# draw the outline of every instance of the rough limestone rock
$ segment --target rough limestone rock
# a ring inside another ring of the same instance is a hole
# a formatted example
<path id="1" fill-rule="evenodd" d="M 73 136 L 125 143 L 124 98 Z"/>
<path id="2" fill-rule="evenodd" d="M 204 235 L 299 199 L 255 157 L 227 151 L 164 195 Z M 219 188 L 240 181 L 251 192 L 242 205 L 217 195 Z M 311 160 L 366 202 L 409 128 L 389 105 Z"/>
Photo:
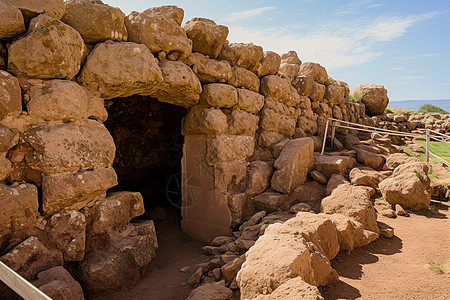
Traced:
<path id="1" fill-rule="evenodd" d="M 320 172 L 324 175 L 329 179 L 334 174 L 339 174 L 345 176 L 348 174 L 349 169 L 353 168 L 354 164 L 354 160 L 348 156 L 341 156 L 321 155 L 317 153 L 314 157 L 315 159 L 315 169 Z"/>
<path id="2" fill-rule="evenodd" d="M 260 194 L 253 197 L 254 206 L 258 211 L 275 212 L 286 202 L 286 195 L 278 193 L 272 192 L 267 192 Z"/>
<path id="3" fill-rule="evenodd" d="M 187 107 L 191 107 L 198 103 L 202 89 L 200 81 L 190 68 L 182 62 L 174 61 L 164 61 L 159 63 L 163 79 L 163 83 L 158 88 L 156 95 L 159 101 L 170 103 L 176 105 Z"/>
<path id="4" fill-rule="evenodd" d="M 276 75 L 278 72 L 280 67 L 281 61 L 281 57 L 276 53 L 272 51 L 264 51 L 263 57 L 256 71 L 256 73 L 259 77 L 263 77 L 267 75 Z"/>
<path id="5" fill-rule="evenodd" d="M 299 75 L 308 76 L 308 75 L 313 77 L 313 80 L 317 82 L 318 83 L 323 84 L 327 81 L 328 77 L 328 75 L 326 69 L 319 64 L 317 63 L 310 62 L 306 62 L 302 64 L 301 64 L 300 68 Z"/>
<path id="6" fill-rule="evenodd" d="M 381 170 L 386 160 L 384 156 L 380 154 L 378 154 L 371 152 L 357 146 L 356 151 L 356 157 L 357 161 L 373 169 L 377 170 Z"/>
<path id="7" fill-rule="evenodd" d="M 213 165 L 219 162 L 229 162 L 238 160 L 245 159 L 253 154 L 254 150 L 254 139 L 248 136 L 230 135 L 222 135 L 213 138 L 208 141 L 207 146 L 206 160 L 208 164 Z"/>
<path id="8" fill-rule="evenodd" d="M 182 121 L 182 135 L 196 135 L 200 134 L 207 135 L 219 135 L 224 133 L 228 126 L 227 121 L 227 117 L 220 109 L 214 108 L 208 108 L 200 106 L 195 106 L 189 111 Z"/>
<path id="9" fill-rule="evenodd" d="M 296 120 L 295 119 L 295 109 L 266 97 L 264 106 L 261 112 L 261 117 L 260 128 L 264 131 L 269 132 L 273 132 L 281 134 L 281 138 L 273 143 L 273 144 L 277 143 L 282 140 L 286 137 L 292 137 L 295 131 Z M 261 146 L 270 146 L 266 144 Z"/>
<path id="10" fill-rule="evenodd" d="M 80 300 L 84 300 L 83 290 L 78 282 L 73 279 L 73 278 L 67 270 L 60 266 L 58 266 L 41 272 L 37 274 L 37 280 L 30 282 L 37 287 L 48 296 L 52 299 L 61 299 Z"/>
<path id="11" fill-rule="evenodd" d="M 41 15 L 31 20 L 27 34 L 19 39 L 13 42 L 9 48 L 8 55 L 8 68 L 14 75 L 32 78 L 50 79 L 55 78 L 72 79 L 79 72 L 86 47 L 80 35 L 76 30 L 60 21 L 52 18 L 46 15 Z"/>
<path id="12" fill-rule="evenodd" d="M 192 53 L 192 42 L 186 35 L 186 31 L 172 18 L 158 12 L 149 10 L 142 12 L 138 12 L 134 11 L 125 18 L 125 23 L 128 33 L 128 40 L 132 42 L 143 44 L 148 47 L 152 53 L 157 53 L 162 51 L 167 55 L 172 55 L 176 58 L 181 59 L 187 58 Z"/>
<path id="13" fill-rule="evenodd" d="M 261 161 L 254 161 L 250 163 L 248 188 L 247 188 L 246 192 L 249 196 L 253 196 L 261 193 L 265 191 L 269 184 L 269 178 L 272 174 L 273 168 L 267 162 Z"/>
<path id="14" fill-rule="evenodd" d="M 341 251 L 354 249 L 355 247 L 359 247 L 367 245 L 378 238 L 378 234 L 374 232 L 365 229 L 361 223 L 356 221 L 352 218 L 338 213 L 335 213 L 328 216 L 332 221 L 335 227 L 336 227 L 339 245 Z"/>
<path id="15" fill-rule="evenodd" d="M 230 79 L 228 80 L 228 84 L 229 84 L 237 88 L 245 88 L 255 92 L 259 92 L 260 86 L 260 81 L 257 75 L 256 75 L 252 72 L 244 68 L 240 67 L 233 67 L 232 71 L 232 75 Z"/>
<path id="16" fill-rule="evenodd" d="M 328 100 L 331 105 L 344 105 L 345 103 L 345 88 L 340 86 L 334 85 L 327 85 L 325 91 L 324 98 Z"/>
<path id="17" fill-rule="evenodd" d="M 0 1 L 1 20 L 0 21 L 0 39 L 12 38 L 24 32 L 25 32 L 25 28 L 23 16 L 21 12 L 18 8 L 14 7 Z"/>
<path id="18" fill-rule="evenodd" d="M 109 99 L 119 97 L 127 97 L 135 94 L 146 95 L 153 95 L 157 89 L 158 85 L 163 81 L 162 73 L 158 66 L 157 61 L 147 47 L 144 45 L 133 43 L 99 43 L 93 50 L 88 57 L 78 80 L 81 84 L 100 92 L 102 98 Z"/>
<path id="19" fill-rule="evenodd" d="M 304 183 L 308 174 L 311 170 L 314 164 L 314 157 L 313 153 L 314 149 L 314 144 L 312 139 L 308 138 L 300 138 L 288 142 L 285 147 L 281 152 L 274 165 L 277 170 L 273 175 L 271 182 L 271 189 L 284 193 L 290 193 L 296 188 Z"/>
<path id="20" fill-rule="evenodd" d="M 86 43 L 93 44 L 109 40 L 121 42 L 122 41 L 127 41 L 127 31 L 124 22 L 125 14 L 118 8 L 112 7 L 99 0 L 70 0 L 65 2 L 66 12 L 62 18 L 62 21 L 74 28 L 78 31 Z"/>
<path id="21" fill-rule="evenodd" d="M 253 43 L 243 44 L 245 43 L 230 43 L 226 40 L 221 51 L 217 58 L 221 60 L 227 60 L 231 65 L 241 67 L 253 71 L 257 68 L 264 55 L 263 50 L 261 46 L 254 45 Z"/>
<path id="22" fill-rule="evenodd" d="M 152 220 L 136 225 L 130 225 L 121 233 L 115 233 L 114 237 L 109 245 L 99 250 L 95 250 L 90 252 L 78 267 L 78 273 L 80 282 L 89 296 L 93 297 L 116 290 L 131 286 L 136 284 L 140 278 L 148 274 L 151 268 L 151 264 L 156 255 L 156 250 L 158 247 L 155 228 Z"/>
<path id="23" fill-rule="evenodd" d="M 363 225 L 364 229 L 377 233 L 379 233 L 377 222 L 377 217 L 371 201 L 369 192 L 366 188 L 344 184 L 340 184 L 331 194 L 331 195 L 323 199 L 321 205 L 321 212 L 328 214 L 333 214 L 338 213 L 352 218 Z"/>
<path id="24" fill-rule="evenodd" d="M 96 168 L 108 167 L 112 166 L 115 154 L 115 145 L 113 139 L 105 127 L 94 121 L 95 125 L 91 126 L 63 125 L 39 125 L 29 130 L 24 133 L 24 141 L 32 147 L 33 151 L 25 155 L 25 160 L 28 166 L 33 169 L 47 174 L 72 173 L 81 170 Z"/>
<path id="25" fill-rule="evenodd" d="M 294 300 L 298 299 L 311 300 L 324 300 L 320 293 L 318 289 L 314 286 L 307 283 L 300 277 L 296 277 L 289 280 L 281 285 L 270 294 L 268 295 L 260 295 L 252 299 L 257 300 Z"/>
<path id="26" fill-rule="evenodd" d="M 65 210 L 55 214 L 49 219 L 45 228 L 45 231 L 49 240 L 55 244 L 56 248 L 62 252 L 65 261 L 82 261 L 84 257 L 85 251 L 86 223 L 85 215 L 75 210 Z"/>
<path id="27" fill-rule="evenodd" d="M 203 86 L 203 90 L 200 96 L 200 103 L 204 105 L 220 108 L 230 108 L 237 104 L 238 100 L 238 94 L 237 89 L 230 85 L 223 84 L 219 83 L 208 84 Z"/>
<path id="28" fill-rule="evenodd" d="M 405 164 L 411 162 L 417 162 L 421 161 L 416 157 L 412 157 L 405 153 L 396 153 L 389 155 L 386 159 L 384 167 L 382 169 L 393 170 L 397 167 L 402 164 Z"/>
<path id="29" fill-rule="evenodd" d="M 164 16 L 167 18 L 173 19 L 177 24 L 181 26 L 184 16 L 184 10 L 174 5 L 165 5 L 167 6 L 152 7 L 145 10 L 144 13 L 151 14 L 159 14 Z"/>
<path id="30" fill-rule="evenodd" d="M 232 75 L 232 67 L 228 62 L 224 61 L 219 61 L 214 59 L 206 58 L 203 54 L 199 53 L 192 53 L 184 62 L 191 67 L 193 71 L 202 83 L 212 83 L 219 82 L 224 83 L 231 79 Z"/>
<path id="31" fill-rule="evenodd" d="M 262 78 L 261 83 L 261 92 L 265 97 L 269 97 L 274 100 L 282 103 L 288 106 L 296 107 L 301 103 L 301 98 L 294 88 L 287 79 L 278 76 L 270 75 Z"/>
<path id="32" fill-rule="evenodd" d="M 392 204 L 389 203 L 382 197 L 377 199 L 374 202 L 374 207 L 376 210 L 378 214 L 388 217 L 396 217 L 395 211 L 392 208 Z"/>
<path id="33" fill-rule="evenodd" d="M 211 58 L 216 58 L 219 54 L 226 39 L 228 35 L 229 31 L 227 27 L 222 25 L 218 25 L 212 20 L 204 18 L 193 18 L 182 27 L 186 30 L 187 37 L 193 42 L 192 51 L 201 53 Z"/>
<path id="34" fill-rule="evenodd" d="M 301 61 L 298 57 L 296 52 L 292 50 L 281 55 L 281 63 L 279 71 L 280 74 L 286 77 L 287 77 L 291 82 L 294 77 L 298 75 L 300 69 Z"/>
<path id="35" fill-rule="evenodd" d="M 9 252 L 1 257 L 0 260 L 1 261 L 23 277 L 28 280 L 32 279 L 40 272 L 53 267 L 63 265 L 63 256 L 58 250 L 50 250 L 41 243 L 37 237 L 32 236 L 27 239 L 14 248 Z"/>
<path id="36" fill-rule="evenodd" d="M 322 84 L 315 82 L 313 82 L 312 89 L 310 94 L 309 97 L 312 100 L 310 101 L 321 102 L 324 98 L 326 90 L 326 86 Z"/>
<path id="37" fill-rule="evenodd" d="M 22 97 L 21 90 L 18 79 L 7 72 L 0 70 L 0 120 L 8 116 L 19 116 L 22 111 Z"/>
<path id="38" fill-rule="evenodd" d="M 312 76 L 308 75 L 297 75 L 299 76 L 295 76 L 292 82 L 292 85 L 297 91 L 300 95 L 308 97 L 310 96 L 313 90 L 314 80 Z"/>
<path id="39" fill-rule="evenodd" d="M 12 165 L 10 160 L 6 158 L 6 154 L 1 155 L 0 153 L 0 181 L 2 181 L 6 178 L 8 177 L 12 170 Z"/>
<path id="40" fill-rule="evenodd" d="M 98 92 L 91 91 L 73 81 L 63 80 L 51 80 L 47 81 L 42 81 L 32 86 L 28 93 L 30 100 L 27 104 L 27 110 L 30 116 L 49 121 L 73 121 L 84 120 L 90 118 L 94 118 L 100 121 L 105 121 L 107 118 L 107 112 L 105 108 L 103 99 L 99 97 Z"/>
<path id="41" fill-rule="evenodd" d="M 423 163 L 412 162 L 403 165 L 399 165 L 394 171 L 392 176 L 386 179 L 379 184 L 380 191 L 387 202 L 391 204 L 399 204 L 405 208 L 410 208 L 416 210 L 427 209 L 431 200 L 431 196 L 428 190 L 429 186 L 428 169 L 427 165 Z"/>
<path id="42" fill-rule="evenodd" d="M 359 98 L 366 107 L 369 113 L 373 115 L 377 115 L 382 114 L 385 110 L 389 102 L 388 96 L 387 95 L 387 91 L 384 86 L 372 84 L 362 84 L 357 86 L 353 92 L 357 98 Z"/>
<path id="43" fill-rule="evenodd" d="M 237 109 L 233 109 L 230 115 L 228 115 L 228 128 L 226 133 L 229 135 L 243 135 L 254 136 L 257 129 L 258 129 L 258 125 L 259 117 L 242 110 Z"/>
<path id="44" fill-rule="evenodd" d="M 187 300 L 223 300 L 232 299 L 233 291 L 225 286 L 223 282 L 219 282 L 217 283 L 210 283 L 204 284 L 197 288 L 192 291 L 188 296 Z"/>
<path id="45" fill-rule="evenodd" d="M 8 186 L 0 183 L 0 247 L 3 248 L 10 239 L 17 239 L 21 240 L 29 235 L 37 221 L 39 203 L 38 202 L 38 191 L 35 185 L 25 183 L 15 186 Z"/>
<path id="46" fill-rule="evenodd" d="M 238 90 L 237 88 L 238 96 L 238 100 L 237 107 L 239 108 L 247 111 L 254 114 L 258 113 L 262 108 L 264 105 L 264 96 L 258 93 L 245 89 L 239 88 Z"/>
<path id="47" fill-rule="evenodd" d="M 259 238 L 255 244 L 246 254 L 246 260 L 236 278 L 241 292 L 241 297 L 245 299 L 252 299 L 262 294 L 270 294 L 284 283 L 295 277 L 300 277 L 309 284 L 316 286 L 325 285 L 336 280 L 337 274 L 331 267 L 328 259 L 324 252 L 322 245 L 332 251 L 328 253 L 336 255 L 339 248 L 336 230 L 330 219 L 323 215 L 318 215 L 307 213 L 299 213 L 296 217 L 282 224 L 278 223 L 271 225 L 265 230 L 265 234 Z"/>
<path id="48" fill-rule="evenodd" d="M 53 18 L 60 20 L 65 12 L 64 0 L 2 0 L 2 2 L 9 5 L 20 9 L 24 17 L 27 21 L 39 15 L 40 14 L 44 14 Z"/>
<path id="49" fill-rule="evenodd" d="M 43 175 L 42 182 L 42 191 L 43 210 L 46 215 L 50 215 L 62 209 L 66 208 L 81 209 L 90 202 L 96 200 L 99 196 L 103 194 L 110 188 L 117 185 L 117 176 L 113 168 L 100 168 L 98 169 L 67 174 Z"/>
<path id="50" fill-rule="evenodd" d="M 389 171 L 388 173 L 384 172 L 378 172 L 371 168 L 365 167 L 361 168 L 355 168 L 350 171 L 349 176 L 352 184 L 368 186 L 375 188 L 378 188 L 378 184 L 389 176 Z"/>

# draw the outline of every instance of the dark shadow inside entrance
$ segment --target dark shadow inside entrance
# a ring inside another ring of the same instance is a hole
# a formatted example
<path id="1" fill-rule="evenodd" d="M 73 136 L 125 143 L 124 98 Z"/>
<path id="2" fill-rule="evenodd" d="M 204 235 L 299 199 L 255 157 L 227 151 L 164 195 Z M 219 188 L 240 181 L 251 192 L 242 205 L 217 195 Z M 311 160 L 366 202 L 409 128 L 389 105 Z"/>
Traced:
<path id="1" fill-rule="evenodd" d="M 157 211 L 161 208 L 168 209 L 181 208 L 181 163 L 184 138 L 181 132 L 181 121 L 187 112 L 185 108 L 161 102 L 154 98 L 142 96 L 133 96 L 125 98 L 118 98 L 110 100 L 106 103 L 109 116 L 105 124 L 113 137 L 116 145 L 116 156 L 113 166 L 118 176 L 118 185 L 111 191 L 139 191 L 143 196 L 147 215 L 152 211 Z"/>

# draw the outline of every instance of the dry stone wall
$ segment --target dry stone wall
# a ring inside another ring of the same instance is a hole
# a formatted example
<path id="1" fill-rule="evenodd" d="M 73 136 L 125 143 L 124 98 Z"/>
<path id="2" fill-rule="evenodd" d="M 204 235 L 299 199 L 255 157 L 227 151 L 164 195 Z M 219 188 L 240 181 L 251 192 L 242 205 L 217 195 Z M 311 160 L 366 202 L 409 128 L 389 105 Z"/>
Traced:
<path id="1" fill-rule="evenodd" d="M 103 123 L 109 117 L 103 100 L 118 101 L 126 107 L 136 95 L 185 108 L 187 112 L 181 123 L 181 131 L 184 136 L 182 165 L 183 177 L 182 229 L 199 240 L 210 240 L 219 235 L 228 235 L 258 210 L 275 211 L 282 207 L 288 194 L 303 185 L 314 163 L 314 154 L 323 139 L 326 120 L 330 117 L 367 124 L 375 122 L 365 115 L 365 105 L 347 102 L 349 91 L 347 83 L 330 78 L 325 68 L 317 63 L 302 62 L 294 51 L 280 55 L 251 44 L 227 42 L 228 28 L 209 19 L 195 18 L 182 25 L 184 10 L 174 6 L 156 7 L 128 15 L 97 0 L 34 0 L 30 1 L 0 0 L 2 15 L 0 22 L 0 207 L 0 231 L 1 259 L 27 278 L 34 281 L 40 272 L 59 266 L 67 266 L 90 296 L 133 284 L 148 272 L 158 246 L 153 222 L 129 223 L 133 218 L 144 213 L 143 196 L 131 192 L 105 193 L 119 182 L 113 166 L 117 143 Z M 131 134 L 143 140 L 146 134 L 137 130 Z"/>

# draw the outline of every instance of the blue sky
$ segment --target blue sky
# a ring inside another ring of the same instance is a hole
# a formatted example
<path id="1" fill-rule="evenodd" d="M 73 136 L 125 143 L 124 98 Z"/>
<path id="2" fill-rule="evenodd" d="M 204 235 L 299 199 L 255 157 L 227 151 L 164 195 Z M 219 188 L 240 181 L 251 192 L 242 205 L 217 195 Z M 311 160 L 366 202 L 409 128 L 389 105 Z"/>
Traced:
<path id="1" fill-rule="evenodd" d="M 185 22 L 194 17 L 207 17 L 230 28 L 228 39 L 232 42 L 250 42 L 263 46 L 264 50 L 271 50 L 281 54 L 290 50 L 295 50 L 301 60 L 318 62 L 326 67 L 331 77 L 348 82 L 352 89 L 361 83 L 371 83 L 385 85 L 391 100 L 415 100 L 450 99 L 450 0 L 356 0 L 344 1 L 316 0 L 278 1 L 240 1 L 234 0 L 224 1 L 176 0 L 168 1 L 106 0 L 102 2 L 121 8 L 127 14 L 133 10 L 142 11 L 149 7 L 165 5 L 177 5 L 185 10 Z"/>

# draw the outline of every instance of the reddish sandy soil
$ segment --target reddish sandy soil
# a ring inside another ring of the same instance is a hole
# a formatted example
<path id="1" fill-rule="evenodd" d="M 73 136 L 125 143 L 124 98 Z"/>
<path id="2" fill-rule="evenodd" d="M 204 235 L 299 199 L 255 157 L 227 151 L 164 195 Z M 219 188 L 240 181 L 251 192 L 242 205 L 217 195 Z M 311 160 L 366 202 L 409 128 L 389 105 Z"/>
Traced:
<path id="1" fill-rule="evenodd" d="M 395 219 L 391 219 L 384 217 L 378 217 L 380 221 L 394 228 L 395 235 L 392 239 L 381 238 L 368 246 L 354 250 L 350 253 L 341 253 L 333 260 L 332 265 L 338 272 L 340 276 L 340 282 L 334 286 L 322 287 L 321 292 L 325 299 L 368 299 L 372 300 L 383 299 L 422 299 L 450 299 L 450 246 L 450 221 L 449 202 L 432 202 L 439 204 L 432 206 L 433 213 L 429 212 L 418 215 L 413 214 L 409 217 L 399 217 Z M 430 269 L 430 264 L 444 267 L 447 272 L 443 274 Z"/>

